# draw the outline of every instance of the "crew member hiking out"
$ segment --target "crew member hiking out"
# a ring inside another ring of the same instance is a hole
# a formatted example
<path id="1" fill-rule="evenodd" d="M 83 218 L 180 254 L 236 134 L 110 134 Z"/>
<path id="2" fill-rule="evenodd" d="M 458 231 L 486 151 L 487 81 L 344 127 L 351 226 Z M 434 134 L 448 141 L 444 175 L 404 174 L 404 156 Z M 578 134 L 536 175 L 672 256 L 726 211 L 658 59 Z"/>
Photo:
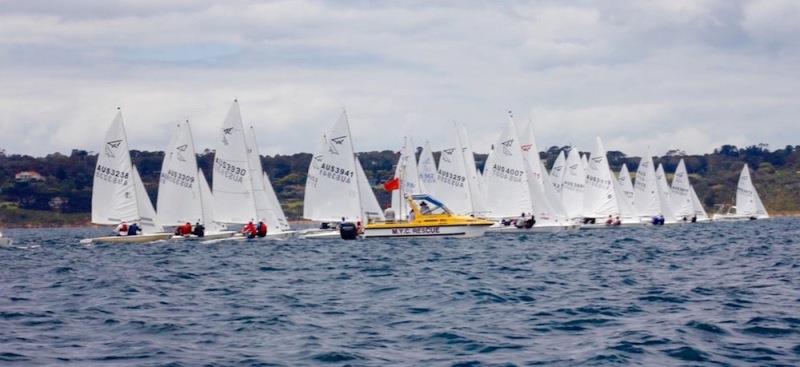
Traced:
<path id="1" fill-rule="evenodd" d="M 192 233 L 196 236 L 199 237 L 204 237 L 205 227 L 198 221 L 195 225 Z"/>
<path id="2" fill-rule="evenodd" d="M 241 231 L 246 237 L 251 239 L 256 237 L 257 233 L 257 231 L 256 227 L 252 221 L 250 221 L 244 226 L 243 227 Z"/>

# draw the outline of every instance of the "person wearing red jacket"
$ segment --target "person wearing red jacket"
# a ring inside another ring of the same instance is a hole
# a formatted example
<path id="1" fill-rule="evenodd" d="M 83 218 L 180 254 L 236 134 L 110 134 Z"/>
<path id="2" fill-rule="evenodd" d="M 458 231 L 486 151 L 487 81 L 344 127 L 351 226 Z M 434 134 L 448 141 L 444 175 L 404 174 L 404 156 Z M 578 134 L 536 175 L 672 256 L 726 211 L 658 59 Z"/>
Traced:
<path id="1" fill-rule="evenodd" d="M 179 227 L 179 234 L 182 236 L 187 236 L 191 235 L 192 231 L 192 228 L 191 223 L 188 222 L 183 225 Z"/>
<path id="2" fill-rule="evenodd" d="M 254 222 L 250 221 L 242 228 L 241 232 L 248 238 L 253 238 L 257 235 L 257 231 L 256 226 L 252 223 Z"/>
<path id="3" fill-rule="evenodd" d="M 267 234 L 267 224 L 260 220 L 257 226 L 257 236 L 260 237 L 265 237 Z"/>

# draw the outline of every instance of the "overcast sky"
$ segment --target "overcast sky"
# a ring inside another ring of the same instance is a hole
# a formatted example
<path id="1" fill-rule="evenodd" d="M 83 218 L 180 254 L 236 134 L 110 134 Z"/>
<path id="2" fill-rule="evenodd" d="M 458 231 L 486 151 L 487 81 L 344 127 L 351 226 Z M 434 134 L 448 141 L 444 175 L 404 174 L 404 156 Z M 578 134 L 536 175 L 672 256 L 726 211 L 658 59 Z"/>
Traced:
<path id="1" fill-rule="evenodd" d="M 0 147 L 11 153 L 43 154 L 76 148 L 96 151 L 117 107 L 121 105 L 132 149 L 163 150 L 173 121 L 191 120 L 198 148 L 215 148 L 215 135 L 233 98 L 239 98 L 244 120 L 257 126 L 261 154 L 308 152 L 315 149 L 320 134 L 335 122 L 342 107 L 348 110 L 357 150 L 399 149 L 404 134 L 443 149 L 453 120 L 466 124 L 476 151 L 487 151 L 506 121 L 506 111 L 513 110 L 518 122 L 533 120 L 540 148 L 570 144 L 591 151 L 595 135 L 603 138 L 607 149 L 641 156 L 649 146 L 654 155 L 675 148 L 701 154 L 726 143 L 742 146 L 765 142 L 773 148 L 800 143 L 800 0 L 509 1 L 395 2 L 367 1 L 281 1 L 277 2 L 157 0 L 95 1 L 0 1 Z"/>

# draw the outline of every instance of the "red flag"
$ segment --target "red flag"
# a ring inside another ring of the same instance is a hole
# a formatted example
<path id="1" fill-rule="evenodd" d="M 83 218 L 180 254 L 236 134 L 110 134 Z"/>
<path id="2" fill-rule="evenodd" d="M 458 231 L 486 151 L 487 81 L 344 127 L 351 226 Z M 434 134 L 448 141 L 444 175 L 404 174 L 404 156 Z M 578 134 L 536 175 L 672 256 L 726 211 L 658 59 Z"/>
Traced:
<path id="1" fill-rule="evenodd" d="M 396 177 L 391 180 L 384 183 L 384 187 L 385 191 L 392 192 L 390 191 L 398 190 L 400 187 L 400 183 L 399 178 L 396 178 Z"/>

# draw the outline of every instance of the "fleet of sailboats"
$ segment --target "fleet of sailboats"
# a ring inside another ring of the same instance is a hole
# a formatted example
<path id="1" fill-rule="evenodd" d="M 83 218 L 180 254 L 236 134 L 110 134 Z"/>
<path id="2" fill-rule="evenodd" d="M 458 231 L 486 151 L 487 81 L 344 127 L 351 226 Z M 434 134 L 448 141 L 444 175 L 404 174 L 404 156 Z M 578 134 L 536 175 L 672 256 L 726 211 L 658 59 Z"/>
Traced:
<path id="1" fill-rule="evenodd" d="M 417 161 L 417 148 L 410 137 L 403 138 L 394 175 L 397 185 L 390 193 L 390 207 L 383 212 L 354 149 L 347 113 L 343 110 L 333 127 L 322 135 L 309 167 L 304 197 L 303 218 L 322 223 L 320 230 L 292 231 L 262 163 L 254 126 L 244 126 L 238 102 L 234 100 L 219 130 L 212 174 L 213 191 L 198 165 L 191 126 L 188 121 L 176 124 L 166 149 L 160 175 L 156 209 L 152 204 L 137 170 L 131 161 L 122 115 L 119 110 L 108 130 L 95 169 L 92 203 L 92 222 L 101 225 L 138 224 L 142 233 L 134 236 L 108 236 L 84 240 L 88 242 L 149 242 L 172 238 L 172 232 L 164 230 L 188 223 L 203 224 L 209 239 L 234 236 L 238 232 L 226 230 L 252 222 L 266 222 L 270 237 L 301 235 L 306 238 L 329 238 L 339 236 L 344 223 L 355 223 L 361 237 L 475 236 L 485 232 L 546 231 L 576 228 L 607 228 L 625 225 L 644 225 L 660 217 L 664 223 L 702 222 L 710 219 L 690 182 L 685 162 L 681 159 L 669 184 L 663 165 L 655 165 L 649 153 L 641 158 L 633 181 L 625 163 L 617 173 L 613 172 L 601 139 L 597 138 L 592 153 L 582 154 L 574 147 L 560 151 L 549 172 L 539 154 L 532 123 L 517 126 L 512 115 L 503 125 L 481 171 L 477 167 L 474 154 L 464 125 L 453 123 L 450 144 L 441 150 L 438 165 L 428 140 L 422 147 Z M 736 220 L 769 218 L 745 164 L 739 177 L 735 205 L 723 208 L 714 216 L 714 220 Z"/>

